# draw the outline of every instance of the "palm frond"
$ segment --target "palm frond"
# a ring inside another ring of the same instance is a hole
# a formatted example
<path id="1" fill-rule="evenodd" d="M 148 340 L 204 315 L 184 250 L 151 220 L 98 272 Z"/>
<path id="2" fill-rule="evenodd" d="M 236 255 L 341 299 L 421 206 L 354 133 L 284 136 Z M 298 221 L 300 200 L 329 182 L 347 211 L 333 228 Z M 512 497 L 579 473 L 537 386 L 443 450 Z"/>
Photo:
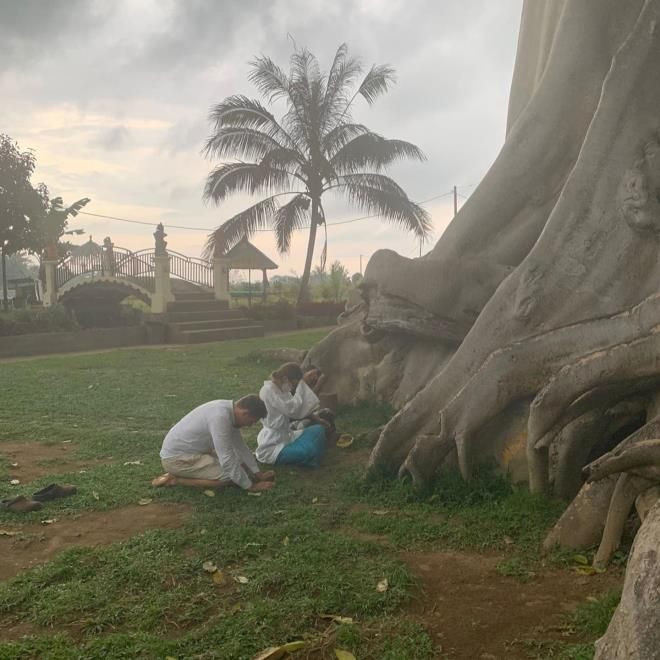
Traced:
<path id="1" fill-rule="evenodd" d="M 245 210 L 235 215 L 224 223 L 208 236 L 203 253 L 204 258 L 209 259 L 215 254 L 222 254 L 239 242 L 242 238 L 251 236 L 256 230 L 265 228 L 272 222 L 279 207 L 277 200 L 278 195 L 274 195 L 257 203 Z"/>
<path id="2" fill-rule="evenodd" d="M 275 100 L 289 97 L 290 93 L 290 81 L 285 72 L 268 57 L 262 56 L 256 58 L 250 62 L 251 71 L 247 78 L 256 86 L 260 93 L 272 103 Z"/>
<path id="3" fill-rule="evenodd" d="M 395 71 L 390 65 L 373 65 L 362 82 L 357 92 L 360 95 L 371 105 L 377 98 L 388 90 L 390 85 L 396 81 Z"/>
<path id="4" fill-rule="evenodd" d="M 285 254 L 289 252 L 292 235 L 294 231 L 304 228 L 307 219 L 310 200 L 306 194 L 301 193 L 297 195 L 286 204 L 281 206 L 276 213 L 273 222 L 273 227 L 277 242 L 277 249 L 281 254 Z"/>
<path id="5" fill-rule="evenodd" d="M 326 132 L 340 120 L 350 121 L 350 117 L 344 112 L 348 99 L 347 91 L 354 79 L 363 70 L 360 61 L 356 58 L 348 58 L 348 46 L 344 43 L 339 46 L 328 75 L 322 111 L 322 131 Z"/>
<path id="6" fill-rule="evenodd" d="M 432 228 L 430 216 L 426 210 L 409 199 L 403 190 L 391 179 L 382 175 L 373 174 L 341 176 L 337 189 L 346 194 L 351 202 L 368 213 L 374 213 L 395 224 L 423 239 L 428 236 Z"/>
<path id="7" fill-rule="evenodd" d="M 261 158 L 272 149 L 287 148 L 273 137 L 259 130 L 242 127 L 238 128 L 231 128 L 220 128 L 208 138 L 203 149 L 203 154 L 207 157 L 225 158 L 230 157 L 242 157 L 248 159 Z"/>
<path id="8" fill-rule="evenodd" d="M 261 55 L 250 63 L 252 68 L 249 79 L 257 88 L 264 97 L 270 102 L 283 98 L 289 105 L 289 110 L 284 116 L 282 121 L 287 132 L 298 148 L 305 144 L 305 138 L 307 134 L 304 117 L 304 102 L 299 84 L 295 84 L 285 72 L 269 58 Z"/>
<path id="9" fill-rule="evenodd" d="M 357 136 L 338 150 L 330 160 L 330 165 L 332 169 L 341 174 L 346 173 L 356 172 L 366 168 L 380 171 L 395 161 L 403 159 L 413 159 L 421 161 L 425 161 L 425 154 L 415 145 L 406 141 L 386 139 L 375 133 L 368 132 Z"/>
<path id="10" fill-rule="evenodd" d="M 212 107 L 209 114 L 209 120 L 216 132 L 224 128 L 231 128 L 235 129 L 242 128 L 259 130 L 292 148 L 296 146 L 294 140 L 267 109 L 258 101 L 242 95 L 234 95 L 226 98 L 220 103 Z"/>
<path id="11" fill-rule="evenodd" d="M 298 151 L 282 147 L 277 147 L 267 152 L 259 164 L 262 166 L 275 167 L 281 169 L 287 169 L 295 176 L 302 178 L 301 173 L 308 164 L 300 155 Z"/>
<path id="12" fill-rule="evenodd" d="M 73 203 L 64 209 L 64 212 L 67 217 L 69 216 L 76 217 L 81 210 L 92 200 L 89 198 L 83 198 Z"/>
<path id="13" fill-rule="evenodd" d="M 342 123 L 326 133 L 322 141 L 322 149 L 327 158 L 331 158 L 345 145 L 356 137 L 370 132 L 368 128 L 363 124 L 347 123 Z"/>
<path id="14" fill-rule="evenodd" d="M 262 193 L 273 193 L 292 186 L 292 176 L 287 171 L 275 167 L 252 163 L 234 162 L 219 165 L 208 175 L 204 192 L 204 200 L 219 204 L 230 195 L 241 192 L 249 194 Z"/>

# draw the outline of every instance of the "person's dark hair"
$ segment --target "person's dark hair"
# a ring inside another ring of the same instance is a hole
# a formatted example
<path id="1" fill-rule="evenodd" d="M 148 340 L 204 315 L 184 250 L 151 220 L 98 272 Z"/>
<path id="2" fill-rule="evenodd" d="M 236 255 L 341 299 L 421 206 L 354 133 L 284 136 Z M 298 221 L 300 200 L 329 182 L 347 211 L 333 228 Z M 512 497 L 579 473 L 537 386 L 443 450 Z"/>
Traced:
<path id="1" fill-rule="evenodd" d="M 282 365 L 276 370 L 271 373 L 271 380 L 278 385 L 282 385 L 285 380 L 292 381 L 299 381 L 303 378 L 303 373 L 300 365 L 294 362 L 290 362 Z"/>
<path id="2" fill-rule="evenodd" d="M 255 394 L 249 394 L 239 399 L 236 403 L 237 407 L 248 412 L 253 419 L 264 419 L 267 415 L 267 411 L 265 403 Z"/>

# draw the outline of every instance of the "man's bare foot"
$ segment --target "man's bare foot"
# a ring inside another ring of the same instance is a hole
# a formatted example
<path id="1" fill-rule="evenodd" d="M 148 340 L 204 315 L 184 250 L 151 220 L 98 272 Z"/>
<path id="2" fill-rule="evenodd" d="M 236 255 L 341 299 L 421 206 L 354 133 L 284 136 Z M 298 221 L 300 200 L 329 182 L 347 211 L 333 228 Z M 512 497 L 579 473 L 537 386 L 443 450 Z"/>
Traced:
<path id="1" fill-rule="evenodd" d="M 258 472 L 254 475 L 258 482 L 275 481 L 275 472 L 271 470 L 268 471 Z"/>
<path id="2" fill-rule="evenodd" d="M 251 488 L 247 489 L 251 492 L 259 492 L 271 489 L 274 485 L 274 482 L 270 481 L 258 481 L 253 484 Z"/>
<path id="3" fill-rule="evenodd" d="M 176 485 L 176 478 L 172 474 L 166 473 L 152 480 L 152 486 L 157 487 L 172 486 Z"/>

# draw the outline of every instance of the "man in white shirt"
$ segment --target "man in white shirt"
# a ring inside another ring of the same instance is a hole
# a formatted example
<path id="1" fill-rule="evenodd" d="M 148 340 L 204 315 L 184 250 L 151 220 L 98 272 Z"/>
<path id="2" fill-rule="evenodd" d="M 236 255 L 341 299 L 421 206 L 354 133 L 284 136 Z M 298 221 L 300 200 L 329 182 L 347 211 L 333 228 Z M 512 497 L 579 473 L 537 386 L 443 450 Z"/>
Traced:
<path id="1" fill-rule="evenodd" d="M 265 404 L 257 395 L 248 395 L 235 402 L 228 400 L 210 401 L 195 408 L 170 429 L 164 440 L 160 455 L 165 474 L 153 480 L 153 486 L 187 485 L 201 488 L 212 489 L 235 485 L 252 492 L 267 490 L 273 486 L 274 471 L 261 472 L 253 456 L 241 437 L 240 428 L 252 425 L 267 415 Z"/>

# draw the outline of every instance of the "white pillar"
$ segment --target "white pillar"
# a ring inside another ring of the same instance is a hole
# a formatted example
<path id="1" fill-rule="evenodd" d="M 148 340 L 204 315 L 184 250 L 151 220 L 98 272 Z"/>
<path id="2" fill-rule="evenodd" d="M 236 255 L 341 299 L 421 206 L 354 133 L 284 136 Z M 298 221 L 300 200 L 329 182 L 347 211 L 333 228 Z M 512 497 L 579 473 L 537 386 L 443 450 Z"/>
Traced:
<path id="1" fill-rule="evenodd" d="M 230 301 L 229 285 L 229 260 L 224 257 L 214 257 L 213 262 L 214 296 L 216 300 L 228 302 Z"/>
<path id="2" fill-rule="evenodd" d="M 167 303 L 173 301 L 174 297 L 171 290 L 171 284 L 169 274 L 169 256 L 154 256 L 155 268 L 155 291 L 152 297 L 151 308 L 152 313 L 158 314 L 167 312 Z"/>
<path id="3" fill-rule="evenodd" d="M 43 296 L 43 304 L 47 307 L 56 304 L 58 299 L 57 293 L 56 274 L 57 260 L 43 260 L 45 275 L 45 290 Z"/>

